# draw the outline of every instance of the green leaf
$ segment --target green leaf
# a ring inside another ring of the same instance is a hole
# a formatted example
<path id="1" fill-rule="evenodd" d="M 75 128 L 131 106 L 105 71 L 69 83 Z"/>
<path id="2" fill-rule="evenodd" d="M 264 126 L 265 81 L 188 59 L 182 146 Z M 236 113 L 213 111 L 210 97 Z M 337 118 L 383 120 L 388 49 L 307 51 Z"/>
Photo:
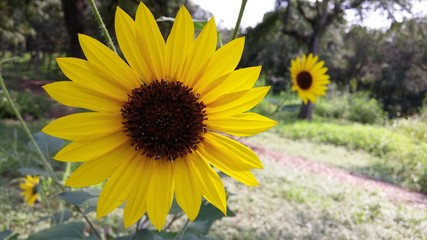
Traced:
<path id="1" fill-rule="evenodd" d="M 68 210 L 60 211 L 56 213 L 52 216 L 52 222 L 56 224 L 61 223 L 63 223 L 67 221 L 72 217 L 72 213 L 71 211 L 67 209 Z"/>
<path id="2" fill-rule="evenodd" d="M 54 225 L 51 228 L 43 230 L 32 235 L 27 239 L 29 240 L 70 240 L 85 239 L 83 232 L 85 227 L 85 223 L 81 222 L 72 222 L 70 223 Z"/>
<path id="3" fill-rule="evenodd" d="M 185 233 L 182 237 L 181 239 L 186 240 L 210 240 L 212 239 L 206 236 L 199 236 L 189 233 Z"/>
<path id="4" fill-rule="evenodd" d="M 51 154 L 57 151 L 64 146 L 64 140 L 46 134 L 42 132 L 38 132 L 34 134 L 33 135 L 33 136 L 37 144 L 42 151 L 43 152 L 47 154 Z M 33 150 L 35 150 L 35 148 L 32 142 L 28 142 L 28 147 Z"/>
<path id="5" fill-rule="evenodd" d="M 214 221 L 222 218 L 226 216 L 218 209 L 214 206 L 212 204 L 208 203 L 209 204 L 202 204 L 199 214 L 195 220 L 195 221 L 199 221 L 210 220 Z M 235 216 L 234 212 L 230 209 L 229 209 L 227 205 L 227 216 Z"/>
<path id="6" fill-rule="evenodd" d="M 201 221 L 195 221 L 189 224 L 187 228 L 186 233 L 189 233 L 199 235 L 207 235 L 214 221 L 215 220 L 211 220 L 208 219 Z M 186 239 L 188 238 L 183 238 Z"/>
<path id="7" fill-rule="evenodd" d="M 11 232 L 13 231 L 7 230 L 5 231 L 0 232 L 0 239 L 4 239 L 13 233 Z"/>
<path id="8" fill-rule="evenodd" d="M 114 238 L 114 240 L 163 240 L 164 238 L 160 236 L 155 234 L 154 232 L 147 229 L 140 229 L 142 230 L 138 230 L 135 234 L 125 236 L 117 237 L 119 238 Z M 170 239 L 172 239 L 171 237 Z M 156 232 L 157 234 L 157 231 Z"/>
<path id="9" fill-rule="evenodd" d="M 54 175 L 50 173 L 40 169 L 29 167 L 23 167 L 19 169 L 19 172 L 23 175 L 40 176 L 50 177 Z"/>
<path id="10" fill-rule="evenodd" d="M 174 197 L 173 201 L 169 214 L 177 214 L 183 212 L 183 211 L 179 206 L 177 203 L 175 198 Z"/>
<path id="11" fill-rule="evenodd" d="M 208 22 L 209 21 L 203 21 L 193 20 L 195 30 L 201 31 L 205 26 Z"/>
<path id="12" fill-rule="evenodd" d="M 80 206 L 81 205 L 87 202 L 91 203 L 94 200 L 92 199 L 97 199 L 99 195 L 89 191 L 67 191 L 58 195 L 61 199 L 71 204 Z"/>

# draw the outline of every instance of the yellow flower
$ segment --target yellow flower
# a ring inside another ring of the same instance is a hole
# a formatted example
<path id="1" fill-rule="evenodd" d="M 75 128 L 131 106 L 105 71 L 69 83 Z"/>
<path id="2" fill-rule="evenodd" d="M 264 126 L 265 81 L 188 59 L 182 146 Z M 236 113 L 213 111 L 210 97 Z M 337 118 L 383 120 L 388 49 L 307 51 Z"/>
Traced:
<path id="1" fill-rule="evenodd" d="M 290 69 L 293 86 L 292 87 L 292 91 L 297 91 L 298 95 L 303 101 L 306 105 L 308 101 L 315 103 L 317 98 L 315 97 L 325 95 L 327 88 L 326 84 L 329 84 L 329 77 L 326 73 L 327 69 L 324 65 L 324 61 L 318 62 L 318 56 L 312 57 L 314 56 L 310 53 L 308 57 L 304 54 L 302 58 L 298 57 L 291 61 L 291 65 Z"/>
<path id="2" fill-rule="evenodd" d="M 32 206 L 37 199 L 39 195 L 38 191 L 39 183 L 40 180 L 39 177 L 35 176 L 34 177 L 27 175 L 25 180 L 26 181 L 20 184 L 20 188 L 22 191 L 21 195 L 24 197 L 24 201 L 30 206 Z"/>
<path id="3" fill-rule="evenodd" d="M 54 158 L 59 161 L 84 163 L 66 180 L 66 185 L 74 187 L 84 187 L 100 183 L 109 178 L 100 195 L 97 208 L 97 216 L 102 217 L 126 202 L 124 210 L 124 223 L 126 228 L 137 221 L 146 211 L 154 226 L 160 230 L 171 207 L 174 195 L 179 205 L 192 221 L 197 217 L 203 197 L 226 214 L 226 195 L 222 181 L 212 166 L 245 184 L 255 187 L 258 183 L 250 169 L 262 168 L 262 164 L 254 152 L 236 141 L 219 133 L 221 132 L 238 136 L 248 136 L 270 129 L 276 122 L 255 113 L 247 112 L 262 100 L 270 87 L 253 87 L 259 75 L 261 67 L 252 67 L 235 70 L 243 52 L 244 38 L 236 39 L 216 50 L 217 32 L 213 17 L 195 39 L 193 20 L 184 6 L 180 8 L 166 44 L 152 14 L 142 2 L 137 9 L 135 21 L 119 8 L 116 13 L 115 26 L 118 43 L 127 63 L 116 54 L 98 41 L 85 35 L 79 35 L 80 44 L 87 59 L 63 58 L 57 60 L 62 71 L 71 80 L 44 85 L 45 89 L 52 98 L 65 105 L 87 109 L 92 111 L 74 114 L 55 120 L 42 130 L 47 133 L 73 142 L 63 148 Z"/>

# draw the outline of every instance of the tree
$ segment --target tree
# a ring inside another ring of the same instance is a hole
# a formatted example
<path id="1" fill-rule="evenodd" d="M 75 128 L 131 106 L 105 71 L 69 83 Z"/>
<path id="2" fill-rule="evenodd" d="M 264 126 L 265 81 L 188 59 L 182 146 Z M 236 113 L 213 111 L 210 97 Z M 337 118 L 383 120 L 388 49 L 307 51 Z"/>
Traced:
<path id="1" fill-rule="evenodd" d="M 69 38 L 69 48 L 68 55 L 73 57 L 84 58 L 84 55 L 81 49 L 78 39 L 78 33 L 87 33 L 87 27 L 85 15 L 86 13 L 87 5 L 84 0 L 62 0 L 62 6 L 64 17 L 65 25 L 67 29 Z"/>
<path id="2" fill-rule="evenodd" d="M 294 38 L 298 41 L 306 44 L 307 50 L 315 55 L 319 55 L 319 49 L 322 38 L 330 26 L 335 23 L 339 24 L 345 22 L 344 16 L 346 11 L 350 9 L 355 9 L 362 19 L 365 13 L 369 10 L 381 9 L 386 12 L 391 19 L 393 19 L 393 13 L 399 10 L 410 11 L 412 0 L 392 0 L 388 1 L 378 0 L 371 1 L 363 0 L 316 0 L 316 2 L 299 0 L 276 0 L 276 11 L 278 11 L 284 24 L 281 32 Z M 313 106 L 311 102 L 301 105 L 299 117 L 303 119 L 311 119 L 312 111 Z M 302 23 L 298 24 L 294 21 L 296 18 L 301 19 Z"/>

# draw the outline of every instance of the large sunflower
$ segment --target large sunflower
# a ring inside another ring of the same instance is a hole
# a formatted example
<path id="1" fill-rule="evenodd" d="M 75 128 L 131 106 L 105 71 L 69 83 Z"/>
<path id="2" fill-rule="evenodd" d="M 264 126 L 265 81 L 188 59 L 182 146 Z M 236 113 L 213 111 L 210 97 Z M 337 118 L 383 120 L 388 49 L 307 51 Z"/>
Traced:
<path id="1" fill-rule="evenodd" d="M 313 57 L 311 53 L 307 56 L 304 54 L 302 58 L 298 57 L 291 61 L 291 65 L 290 69 L 293 86 L 292 87 L 292 91 L 297 91 L 298 95 L 303 101 L 306 105 L 308 101 L 315 103 L 317 99 L 315 97 L 325 95 L 327 88 L 326 84 L 329 84 L 329 77 L 326 73 L 327 69 L 324 65 L 324 61 L 318 62 L 318 56 Z"/>
<path id="2" fill-rule="evenodd" d="M 79 35 L 79 40 L 87 60 L 72 58 L 59 58 L 58 63 L 63 72 L 71 81 L 57 82 L 43 86 L 50 96 L 64 105 L 87 109 L 91 112 L 77 113 L 55 120 L 43 129 L 45 133 L 72 141 L 53 157 L 61 162 L 84 162 L 68 179 L 65 184 L 74 187 L 84 187 L 100 183 L 107 179 L 99 198 L 96 215 L 101 218 L 126 202 L 124 210 L 124 223 L 126 228 L 135 223 L 146 211 L 155 228 L 161 229 L 171 206 L 174 195 L 179 205 L 192 221 L 197 217 L 203 197 L 226 214 L 226 196 L 223 184 L 218 174 L 211 166 L 249 186 L 259 184 L 250 169 L 262 168 L 262 164 L 254 152 L 236 141 L 219 133 L 241 136 L 253 135 L 273 127 L 277 122 L 248 111 L 262 100 L 270 87 L 253 87 L 259 75 L 261 66 L 235 70 L 243 52 L 244 38 L 237 38 L 216 51 L 217 33 L 215 22 L 212 17 L 195 40 L 193 20 L 184 6 L 180 8 L 166 44 L 152 14 L 142 2 L 138 7 L 135 21 L 119 8 L 116 12 L 115 26 L 118 43 L 127 63 L 116 54 L 98 41 L 85 35 Z"/>
<path id="3" fill-rule="evenodd" d="M 20 188 L 22 191 L 21 195 L 24 197 L 24 201 L 30 206 L 32 206 L 37 199 L 39 195 L 39 181 L 40 181 L 39 177 L 35 176 L 31 176 L 27 175 L 24 182 L 20 184 Z"/>

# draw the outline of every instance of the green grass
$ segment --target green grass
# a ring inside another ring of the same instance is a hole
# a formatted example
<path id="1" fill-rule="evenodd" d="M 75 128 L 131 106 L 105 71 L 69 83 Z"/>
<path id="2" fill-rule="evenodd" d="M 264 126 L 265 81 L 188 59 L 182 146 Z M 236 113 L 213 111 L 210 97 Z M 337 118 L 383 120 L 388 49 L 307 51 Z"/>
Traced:
<path id="1" fill-rule="evenodd" d="M 306 139 L 310 141 L 335 145 L 339 146 L 343 146 L 349 149 L 362 150 L 378 158 L 370 163 L 369 169 L 373 169 L 374 177 L 378 177 L 383 180 L 389 181 L 416 190 L 427 192 L 427 157 L 425 153 L 427 152 L 427 143 L 418 141 L 414 142 L 410 137 L 384 127 L 356 124 L 339 125 L 323 122 L 313 122 L 300 121 L 292 123 L 280 125 L 276 130 L 283 136 L 293 139 Z M 365 170 L 361 168 L 361 172 L 366 174 Z"/>
<path id="2" fill-rule="evenodd" d="M 262 159 L 265 166 L 265 170 L 260 170 L 255 173 L 260 182 L 260 186 L 255 188 L 246 187 L 229 178 L 226 179 L 226 188 L 235 195 L 230 196 L 229 205 L 236 213 L 236 217 L 223 219 L 214 225 L 210 234 L 213 238 L 220 239 L 423 239 L 427 234 L 427 214 L 424 210 L 402 203 L 393 202 L 382 194 L 374 191 L 369 191 L 361 187 L 347 185 L 311 172 L 292 169 L 266 159 Z M 280 138 L 271 133 L 255 137 L 251 141 L 255 143 L 274 148 L 278 147 Z M 306 145 L 296 141 L 283 139 L 281 149 L 287 149 Z M 310 146 L 310 151 L 321 152 L 322 145 L 314 144 Z M 335 158 L 333 147 L 329 146 L 330 151 L 325 157 Z M 347 162 L 354 162 L 350 158 L 360 153 L 356 152 L 347 156 Z M 290 152 L 286 150 L 282 154 L 286 155 Z"/>
<path id="3" fill-rule="evenodd" d="M 286 167 L 262 156 L 262 161 L 266 169 L 254 171 L 260 183 L 259 187 L 248 187 L 228 177 L 224 177 L 225 185 L 232 194 L 229 198 L 228 205 L 236 213 L 236 217 L 227 217 L 214 224 L 209 236 L 215 239 L 423 239 L 427 234 L 427 213 L 425 209 L 403 203 L 391 201 L 387 196 L 379 192 L 325 178 L 324 175 Z M 269 132 L 247 139 L 248 143 L 262 145 L 282 155 L 300 156 L 325 162 L 331 159 L 335 162 L 340 162 L 343 166 L 353 163 L 357 163 L 361 166 L 367 166 L 370 161 L 358 162 L 370 155 L 363 151 L 349 150 L 342 147 L 305 141 L 282 138 L 275 133 Z M 9 180 L 3 181 L 0 187 L 0 211 L 7 214 L 0 216 L 0 223 L 17 232 L 22 233 L 21 238 L 46 226 L 39 223 L 37 219 L 48 215 L 47 207 L 39 204 L 37 208 L 30 208 L 23 205 L 17 189 L 18 183 Z M 117 209 L 115 214 L 102 219 L 102 222 L 96 221 L 97 226 L 103 225 L 121 227 L 122 221 L 122 209 Z M 94 219 L 93 215 L 89 216 Z"/>
<path id="4" fill-rule="evenodd" d="M 12 177 L 16 177 L 20 175 L 18 171 L 20 167 L 34 167 L 41 166 L 36 163 L 37 155 L 33 151 L 29 149 L 28 144 L 29 140 L 27 136 L 21 126 L 17 121 L 13 120 L 0 120 L 0 132 L 2 133 L 2 137 L 0 139 L 0 172 L 1 176 L 5 177 L 7 176 Z M 31 132 L 34 133 L 40 130 L 47 122 L 47 120 L 40 120 L 28 124 Z"/>

